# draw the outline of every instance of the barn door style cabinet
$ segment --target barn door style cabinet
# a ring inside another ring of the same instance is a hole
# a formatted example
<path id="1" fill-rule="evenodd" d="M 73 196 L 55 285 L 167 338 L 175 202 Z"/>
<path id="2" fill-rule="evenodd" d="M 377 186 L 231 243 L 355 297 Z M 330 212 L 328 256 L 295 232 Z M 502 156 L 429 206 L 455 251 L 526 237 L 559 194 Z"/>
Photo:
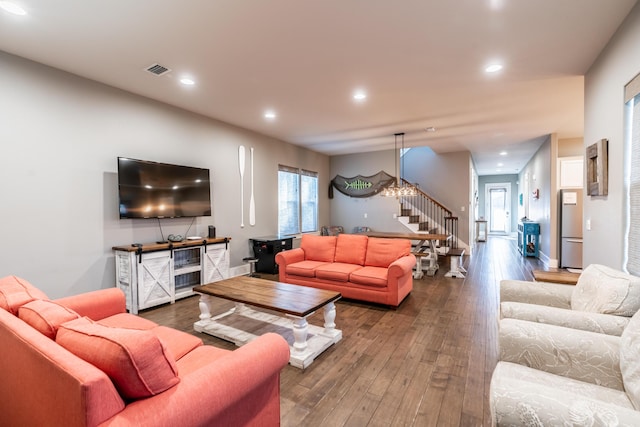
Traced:
<path id="1" fill-rule="evenodd" d="M 127 310 L 135 315 L 140 310 L 167 303 L 173 303 L 178 299 L 193 295 L 192 287 L 229 278 L 229 264 L 230 238 L 207 238 L 200 240 L 193 240 L 174 243 L 131 245 L 113 247 L 115 255 L 117 287 L 125 293 Z"/>

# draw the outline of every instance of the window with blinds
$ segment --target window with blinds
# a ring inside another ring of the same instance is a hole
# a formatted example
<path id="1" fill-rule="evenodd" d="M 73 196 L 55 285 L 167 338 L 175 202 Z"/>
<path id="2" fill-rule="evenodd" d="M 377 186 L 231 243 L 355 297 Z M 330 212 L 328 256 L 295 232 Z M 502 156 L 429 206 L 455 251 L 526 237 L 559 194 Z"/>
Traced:
<path id="1" fill-rule="evenodd" d="M 308 232 L 314 232 L 318 230 L 318 173 L 314 172 L 282 165 L 279 165 L 278 176 L 278 230 L 280 235 L 290 235 Z"/>
<path id="2" fill-rule="evenodd" d="M 634 79 L 625 86 L 625 136 L 626 162 L 627 199 L 626 212 L 627 226 L 626 243 L 626 268 L 629 273 L 640 276 L 640 73 Z"/>

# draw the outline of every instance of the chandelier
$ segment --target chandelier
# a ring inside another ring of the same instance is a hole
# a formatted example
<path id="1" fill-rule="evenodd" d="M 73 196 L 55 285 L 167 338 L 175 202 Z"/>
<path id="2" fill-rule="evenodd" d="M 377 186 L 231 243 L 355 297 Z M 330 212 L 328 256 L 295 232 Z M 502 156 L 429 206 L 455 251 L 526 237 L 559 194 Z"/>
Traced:
<path id="1" fill-rule="evenodd" d="M 416 196 L 417 192 L 415 187 L 406 185 L 403 180 L 404 160 L 403 156 L 404 152 L 404 133 L 396 133 L 394 136 L 394 148 L 395 174 L 395 182 L 391 185 L 385 188 L 380 194 L 384 197 L 393 197 L 400 198 L 398 197 Z M 398 154 L 398 150 L 397 146 L 399 137 L 401 140 L 401 150 Z M 400 170 L 398 164 L 398 158 L 401 157 Z"/>

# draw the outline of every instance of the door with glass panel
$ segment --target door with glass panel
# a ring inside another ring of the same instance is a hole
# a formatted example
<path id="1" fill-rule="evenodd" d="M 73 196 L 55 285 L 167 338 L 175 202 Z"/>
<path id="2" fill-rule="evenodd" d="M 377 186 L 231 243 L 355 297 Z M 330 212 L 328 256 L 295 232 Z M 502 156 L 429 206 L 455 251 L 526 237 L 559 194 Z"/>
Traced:
<path id="1" fill-rule="evenodd" d="M 486 208 L 488 224 L 488 232 L 495 234 L 509 234 L 511 230 L 510 208 L 511 204 L 510 187 L 510 183 L 492 183 L 486 185 Z"/>

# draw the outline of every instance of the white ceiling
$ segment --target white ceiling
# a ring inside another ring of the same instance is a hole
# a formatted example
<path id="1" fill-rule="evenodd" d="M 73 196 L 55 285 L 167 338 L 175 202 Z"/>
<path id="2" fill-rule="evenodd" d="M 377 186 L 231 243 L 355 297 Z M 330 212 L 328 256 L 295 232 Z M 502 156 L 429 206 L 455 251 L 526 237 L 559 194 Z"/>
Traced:
<path id="1" fill-rule="evenodd" d="M 331 155 L 388 149 L 393 148 L 395 132 L 405 132 L 405 147 L 428 146 L 437 152 L 470 150 L 480 175 L 518 172 L 549 133 L 557 133 L 560 139 L 583 136 L 583 76 L 637 0 L 365 0 L 172 0 L 84 0 L 14 0 L 28 12 L 25 16 L 14 16 L 0 9 L 0 49 L 97 81 Z M 173 70 L 158 78 L 144 69 L 157 62 Z M 492 76 L 482 71 L 489 61 L 502 60 L 505 68 Z M 351 94 L 360 87 L 369 95 L 365 102 L 354 102 Z M 186 88 L 177 82 L 182 75 L 190 75 L 197 84 Z M 263 112 L 272 108 L 278 115 L 274 121 L 264 120 Z M 498 173 L 497 162 L 505 163 Z M 437 132 L 424 131 L 432 125 Z M 497 156 L 504 149 L 509 155 Z"/>

